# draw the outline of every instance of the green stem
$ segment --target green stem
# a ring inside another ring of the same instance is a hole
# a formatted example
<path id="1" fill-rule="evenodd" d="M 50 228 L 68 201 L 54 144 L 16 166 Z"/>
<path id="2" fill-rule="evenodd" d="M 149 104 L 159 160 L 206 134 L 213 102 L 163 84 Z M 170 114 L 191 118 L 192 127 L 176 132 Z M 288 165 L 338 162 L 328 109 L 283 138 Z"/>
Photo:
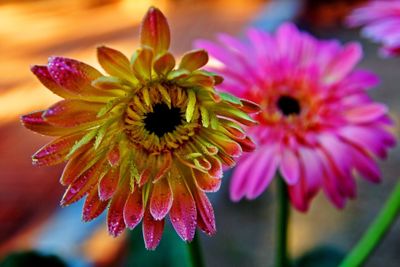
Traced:
<path id="1" fill-rule="evenodd" d="M 276 261 L 276 267 L 285 267 L 289 266 L 289 263 L 287 247 L 288 232 L 289 214 L 290 209 L 289 205 L 289 201 L 287 189 L 287 185 L 280 175 L 277 180 L 277 200 L 278 204 L 277 211 L 277 238 Z"/>
<path id="2" fill-rule="evenodd" d="M 202 255 L 201 243 L 199 237 L 199 233 L 198 235 L 197 231 L 192 242 L 190 243 L 188 243 L 188 249 L 190 258 L 191 266 L 194 267 L 204 267 L 204 261 Z"/>
<path id="3" fill-rule="evenodd" d="M 393 223 L 400 212 L 400 182 L 399 182 L 384 205 L 375 221 L 372 223 L 360 240 L 348 255 L 343 261 L 339 267 L 354 267 L 361 266 L 367 259 L 378 245 Z"/>

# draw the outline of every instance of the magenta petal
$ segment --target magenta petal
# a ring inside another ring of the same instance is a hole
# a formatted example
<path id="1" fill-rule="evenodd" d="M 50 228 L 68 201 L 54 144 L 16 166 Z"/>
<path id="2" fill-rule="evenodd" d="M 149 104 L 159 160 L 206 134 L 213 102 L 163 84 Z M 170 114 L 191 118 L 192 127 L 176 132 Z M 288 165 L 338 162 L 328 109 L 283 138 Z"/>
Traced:
<path id="1" fill-rule="evenodd" d="M 260 150 L 257 164 L 254 164 L 248 174 L 248 179 L 249 179 L 247 192 L 246 193 L 246 197 L 249 199 L 253 199 L 259 196 L 266 188 L 272 180 L 276 172 L 280 159 L 279 155 L 277 153 L 277 146 L 264 147 Z"/>
<path id="2" fill-rule="evenodd" d="M 386 114 L 388 111 L 387 107 L 385 105 L 376 103 L 373 103 L 369 104 L 365 104 L 361 106 L 356 107 L 346 111 L 345 115 L 348 120 L 353 123 L 364 123 L 371 122 L 378 119 Z"/>
<path id="3" fill-rule="evenodd" d="M 150 250 L 154 250 L 158 245 L 161 239 L 163 230 L 164 228 L 164 220 L 158 220 L 160 221 L 154 220 L 154 219 L 151 215 L 148 209 L 147 209 L 144 215 L 143 223 L 142 226 L 143 236 L 145 243 L 145 245 L 146 249 Z"/>
<path id="4" fill-rule="evenodd" d="M 242 158 L 234 171 L 233 175 L 231 179 L 230 188 L 230 197 L 232 201 L 239 201 L 246 193 L 248 186 L 249 181 L 248 172 L 249 172 L 251 167 L 253 167 L 255 161 L 259 153 L 257 152 L 246 157 L 245 155 L 245 159 Z"/>
<path id="5" fill-rule="evenodd" d="M 285 180 L 288 185 L 293 185 L 297 183 L 299 179 L 300 175 L 300 170 L 299 161 L 294 151 L 293 151 L 289 148 L 283 148 L 283 150 L 281 156 L 280 170 L 281 174 Z"/>

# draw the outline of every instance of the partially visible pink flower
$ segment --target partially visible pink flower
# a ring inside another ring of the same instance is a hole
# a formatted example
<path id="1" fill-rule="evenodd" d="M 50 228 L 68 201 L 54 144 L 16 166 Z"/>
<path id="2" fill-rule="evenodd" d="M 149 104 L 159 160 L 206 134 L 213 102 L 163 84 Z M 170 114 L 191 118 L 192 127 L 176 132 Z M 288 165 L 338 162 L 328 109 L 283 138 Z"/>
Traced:
<path id="1" fill-rule="evenodd" d="M 383 56 L 400 56 L 400 0 L 375 0 L 370 2 L 366 5 L 354 10 L 354 12 L 349 16 L 347 22 L 350 27 L 360 26 L 364 26 L 361 33 L 366 37 L 376 42 L 382 43 L 383 45 L 381 52 Z"/>
<path id="2" fill-rule="evenodd" d="M 232 177 L 230 192 L 232 200 L 237 201 L 244 197 L 251 199 L 258 197 L 267 187 L 278 171 L 287 183 L 292 204 L 300 211 L 306 211 L 312 198 L 322 189 L 331 202 L 339 208 L 344 207 L 347 199 L 356 197 L 356 173 L 372 182 L 379 182 L 381 175 L 375 157 L 386 158 L 388 148 L 395 145 L 395 139 L 389 130 L 392 122 L 388 116 L 386 106 L 372 101 L 366 91 L 378 84 L 378 79 L 372 72 L 353 69 L 363 55 L 360 45 L 354 42 L 343 46 L 336 41 L 320 41 L 306 33 L 299 32 L 294 25 L 288 23 L 281 26 L 274 36 L 256 29 L 248 29 L 247 34 L 248 41 L 241 41 L 225 34 L 217 36 L 221 44 L 217 44 L 207 41 L 198 41 L 196 45 L 207 49 L 217 64 L 209 69 L 225 77 L 225 81 L 218 86 L 220 90 L 229 92 L 257 103 L 261 106 L 262 111 L 255 117 L 260 124 L 247 129 L 259 146 L 258 150 L 254 153 L 242 158 Z"/>

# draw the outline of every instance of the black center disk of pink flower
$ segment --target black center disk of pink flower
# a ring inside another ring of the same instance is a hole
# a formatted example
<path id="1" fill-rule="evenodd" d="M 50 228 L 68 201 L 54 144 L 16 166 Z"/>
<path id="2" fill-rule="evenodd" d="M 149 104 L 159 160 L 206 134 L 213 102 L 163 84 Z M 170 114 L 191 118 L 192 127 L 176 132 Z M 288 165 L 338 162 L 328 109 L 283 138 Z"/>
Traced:
<path id="1" fill-rule="evenodd" d="M 160 103 L 153 106 L 153 112 L 147 114 L 146 118 L 144 119 L 145 129 L 151 133 L 153 133 L 160 137 L 167 133 L 172 132 L 176 129 L 176 127 L 182 124 L 182 118 L 183 116 L 181 112 L 180 108 L 173 107 L 170 109 L 165 103 Z"/>
<path id="2" fill-rule="evenodd" d="M 301 110 L 300 104 L 297 99 L 294 98 L 290 96 L 284 95 L 282 96 L 280 96 L 277 102 L 277 106 L 281 113 L 286 116 L 293 115 L 299 115 Z"/>

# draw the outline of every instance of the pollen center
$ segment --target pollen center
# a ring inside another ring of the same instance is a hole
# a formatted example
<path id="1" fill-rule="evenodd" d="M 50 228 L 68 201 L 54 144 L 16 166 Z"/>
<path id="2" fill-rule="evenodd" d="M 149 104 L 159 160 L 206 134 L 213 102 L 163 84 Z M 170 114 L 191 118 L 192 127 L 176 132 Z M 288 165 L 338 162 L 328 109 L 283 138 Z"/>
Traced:
<path id="1" fill-rule="evenodd" d="M 182 116 L 180 108 L 172 107 L 171 109 L 164 103 L 159 103 L 153 106 L 153 112 L 148 113 L 144 120 L 144 126 L 146 130 L 157 135 L 158 137 L 162 137 L 165 133 L 173 132 L 176 128 L 178 126 L 182 124 Z"/>
<path id="2" fill-rule="evenodd" d="M 299 115 L 301 110 L 300 104 L 298 100 L 290 96 L 284 95 L 282 96 L 280 96 L 277 102 L 277 106 L 281 113 L 286 116 L 293 115 Z"/>

